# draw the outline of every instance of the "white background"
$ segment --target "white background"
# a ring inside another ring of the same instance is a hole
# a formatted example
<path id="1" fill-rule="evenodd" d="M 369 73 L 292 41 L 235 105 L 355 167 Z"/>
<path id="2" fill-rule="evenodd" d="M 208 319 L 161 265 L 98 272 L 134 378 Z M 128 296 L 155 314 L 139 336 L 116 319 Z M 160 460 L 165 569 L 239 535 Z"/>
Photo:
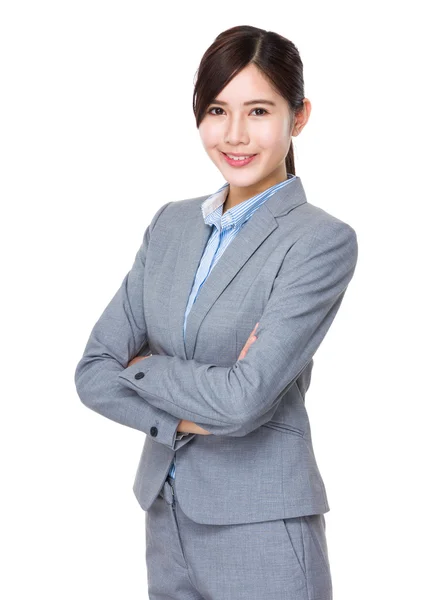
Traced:
<path id="1" fill-rule="evenodd" d="M 444 406 L 446 399 L 444 379 L 445 233 L 445 156 L 444 29 L 437 2 L 373 2 L 173 3 L 97 0 L 23 2 L 3 2 L 0 11 L 0 165 L 2 290 L 1 483 L 1 560 L 0 597 L 10 600 L 29 598 L 99 600 L 146 599 L 144 514 L 131 490 L 145 434 L 110 421 L 83 406 L 76 394 L 73 375 L 93 325 L 131 267 L 145 229 L 158 208 L 166 202 L 214 193 L 223 183 L 222 177 L 203 150 L 192 111 L 193 80 L 202 55 L 221 30 L 245 23 L 278 32 L 296 43 L 304 63 L 305 93 L 314 107 L 308 125 L 294 141 L 297 168 L 309 201 L 355 227 L 360 248 L 357 269 L 339 313 L 315 358 L 312 382 L 306 399 L 317 461 L 327 489 L 331 510 L 325 515 L 335 600 L 379 600 L 439 598 L 444 591 Z"/>

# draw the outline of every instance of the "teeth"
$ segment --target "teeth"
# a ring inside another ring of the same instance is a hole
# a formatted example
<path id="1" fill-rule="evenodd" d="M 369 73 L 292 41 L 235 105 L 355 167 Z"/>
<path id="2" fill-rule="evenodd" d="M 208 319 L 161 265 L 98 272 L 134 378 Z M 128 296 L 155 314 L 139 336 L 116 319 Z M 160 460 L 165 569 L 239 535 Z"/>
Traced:
<path id="1" fill-rule="evenodd" d="M 233 160 L 244 160 L 251 157 L 252 156 L 236 157 L 229 154 L 226 155 Z"/>

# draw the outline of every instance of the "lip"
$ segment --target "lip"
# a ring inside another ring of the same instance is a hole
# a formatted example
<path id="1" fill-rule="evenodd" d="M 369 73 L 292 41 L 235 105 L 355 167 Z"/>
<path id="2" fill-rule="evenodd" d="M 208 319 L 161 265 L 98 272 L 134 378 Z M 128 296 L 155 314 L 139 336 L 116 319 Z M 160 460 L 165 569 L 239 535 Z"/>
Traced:
<path id="1" fill-rule="evenodd" d="M 228 155 L 223 152 L 220 151 L 222 155 L 225 160 L 230 166 L 237 167 L 241 167 L 249 164 L 254 160 L 257 155 L 258 154 L 255 154 L 251 155 L 248 159 L 244 160 L 232 160 Z M 243 154 L 232 154 L 235 156 L 243 156 Z"/>
<path id="2" fill-rule="evenodd" d="M 230 152 L 228 153 L 223 153 L 227 155 L 229 155 L 230 154 L 237 157 L 246 156 L 250 157 L 254 155 L 256 153 L 240 153 Z"/>

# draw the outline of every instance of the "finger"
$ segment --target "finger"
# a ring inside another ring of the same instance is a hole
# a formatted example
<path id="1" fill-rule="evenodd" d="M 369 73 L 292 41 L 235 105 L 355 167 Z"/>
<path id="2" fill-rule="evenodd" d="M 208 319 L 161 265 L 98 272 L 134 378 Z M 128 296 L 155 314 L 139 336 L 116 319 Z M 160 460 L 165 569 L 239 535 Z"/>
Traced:
<path id="1" fill-rule="evenodd" d="M 257 338 L 257 336 L 250 336 L 244 346 L 239 356 L 239 360 L 245 357 L 251 345 Z"/>
<path id="2" fill-rule="evenodd" d="M 257 329 L 259 322 L 255 324 L 255 326 L 247 340 L 238 358 L 238 360 L 240 360 L 244 358 L 250 346 L 257 338 L 258 337 L 254 335 L 254 333 Z"/>

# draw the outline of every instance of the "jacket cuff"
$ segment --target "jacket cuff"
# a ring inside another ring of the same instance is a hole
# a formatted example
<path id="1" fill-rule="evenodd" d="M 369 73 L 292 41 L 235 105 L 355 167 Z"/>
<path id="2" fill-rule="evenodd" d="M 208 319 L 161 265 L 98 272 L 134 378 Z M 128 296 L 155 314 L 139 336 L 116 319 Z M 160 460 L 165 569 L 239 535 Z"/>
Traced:
<path id="1" fill-rule="evenodd" d="M 160 409 L 154 409 L 160 412 L 158 416 L 153 420 L 153 424 L 150 428 L 148 433 L 153 440 L 163 444 L 174 450 L 177 450 L 189 442 L 196 434 L 192 433 L 178 432 L 177 428 L 182 419 Z M 141 370 L 141 365 L 137 362 L 123 370 L 121 373 L 125 373 L 129 378 L 133 378 L 135 374 Z M 120 374 L 120 376 L 125 377 Z"/>
<path id="2" fill-rule="evenodd" d="M 153 440 L 157 442 L 165 445 L 172 449 L 175 449 L 177 442 L 177 428 L 181 420 L 178 418 L 164 411 L 153 420 L 153 424 L 150 428 L 148 433 Z"/>

